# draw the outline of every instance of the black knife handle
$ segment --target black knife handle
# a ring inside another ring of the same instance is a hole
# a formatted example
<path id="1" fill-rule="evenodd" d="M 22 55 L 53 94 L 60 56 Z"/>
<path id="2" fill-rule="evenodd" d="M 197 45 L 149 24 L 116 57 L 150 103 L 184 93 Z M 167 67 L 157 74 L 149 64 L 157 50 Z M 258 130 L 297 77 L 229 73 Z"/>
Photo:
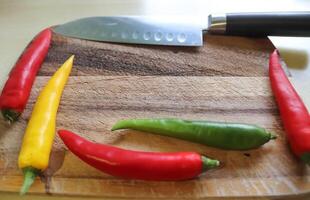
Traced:
<path id="1" fill-rule="evenodd" d="M 310 36 L 310 12 L 265 12 L 261 13 L 230 13 L 226 14 L 224 18 L 217 15 L 217 22 L 221 21 L 217 26 L 213 26 L 218 30 L 213 32 L 218 33 L 222 33 L 228 35 L 251 36 L 259 37 L 262 36 Z M 212 31 L 212 14 L 210 20 L 210 29 L 212 33 Z M 222 31 L 219 31 L 220 27 Z"/>

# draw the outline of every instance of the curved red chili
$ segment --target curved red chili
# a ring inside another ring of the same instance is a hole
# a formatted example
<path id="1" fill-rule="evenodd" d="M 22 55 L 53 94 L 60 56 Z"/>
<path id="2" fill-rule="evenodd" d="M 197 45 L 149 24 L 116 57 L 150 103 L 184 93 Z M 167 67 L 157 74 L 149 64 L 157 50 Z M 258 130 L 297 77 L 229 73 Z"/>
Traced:
<path id="1" fill-rule="evenodd" d="M 15 65 L 10 72 L 9 77 L 2 91 L 0 98 L 0 108 L 5 119 L 9 120 L 11 122 L 17 120 L 19 116 L 23 111 L 27 103 L 31 90 L 33 83 L 37 73 L 41 66 L 47 54 L 51 39 L 52 34 L 51 30 L 48 28 L 38 34 L 33 40 L 27 47 L 17 61 Z"/>
<path id="2" fill-rule="evenodd" d="M 59 135 L 65 144 L 70 150 L 71 152 L 90 165 L 104 172 L 114 176 L 130 179 L 152 180 L 165 181 L 172 181 L 190 179 L 195 177 L 207 169 L 216 167 L 219 165 L 219 161 L 210 159 L 193 152 L 164 153 L 150 152 L 143 152 L 127 150 L 102 144 L 98 144 L 88 141 L 77 135 L 69 131 L 63 130 L 58 131 Z"/>
<path id="3" fill-rule="evenodd" d="M 270 55 L 269 69 L 269 73 L 271 84 L 272 89 L 274 93 L 280 112 L 281 117 L 292 151 L 299 157 L 307 163 L 310 164 L 310 118 L 309 113 L 306 107 L 290 82 L 281 66 L 277 49 Z"/>

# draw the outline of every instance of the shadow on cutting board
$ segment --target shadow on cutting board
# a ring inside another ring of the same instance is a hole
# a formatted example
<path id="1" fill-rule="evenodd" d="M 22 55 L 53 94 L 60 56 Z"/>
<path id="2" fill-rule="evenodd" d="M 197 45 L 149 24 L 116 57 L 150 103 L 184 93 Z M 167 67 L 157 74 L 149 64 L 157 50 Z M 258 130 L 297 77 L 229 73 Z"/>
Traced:
<path id="1" fill-rule="evenodd" d="M 10 122 L 6 121 L 5 120 L 1 114 L 0 115 L 1 115 L 0 120 L 0 131 L 1 129 L 0 137 L 0 141 L 2 137 L 4 137 L 9 130 L 10 129 L 14 126 L 14 124 L 10 124 Z"/>

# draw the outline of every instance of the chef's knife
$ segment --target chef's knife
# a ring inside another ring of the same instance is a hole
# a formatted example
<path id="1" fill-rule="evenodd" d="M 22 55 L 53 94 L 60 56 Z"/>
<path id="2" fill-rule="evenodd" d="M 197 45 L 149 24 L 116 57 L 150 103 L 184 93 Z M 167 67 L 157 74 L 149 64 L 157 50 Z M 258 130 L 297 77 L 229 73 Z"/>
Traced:
<path id="1" fill-rule="evenodd" d="M 208 24 L 206 28 L 202 28 L 200 24 L 194 21 L 169 17 L 133 16 L 129 17 L 123 16 L 97 17 L 92 17 L 80 19 L 61 25 L 55 27 L 54 32 L 67 36 L 91 40 L 124 43 L 163 45 L 186 46 L 201 46 L 203 42 L 202 32 L 208 32 L 216 34 L 247 36 L 310 36 L 310 12 L 266 12 L 264 13 L 234 13 L 218 15 L 210 15 L 206 23 Z"/>

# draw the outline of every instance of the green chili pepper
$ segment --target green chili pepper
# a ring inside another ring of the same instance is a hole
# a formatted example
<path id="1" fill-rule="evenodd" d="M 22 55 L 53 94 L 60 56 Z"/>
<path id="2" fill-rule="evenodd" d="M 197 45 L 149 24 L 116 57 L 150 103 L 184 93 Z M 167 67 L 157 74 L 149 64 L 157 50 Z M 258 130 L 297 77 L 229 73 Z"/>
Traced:
<path id="1" fill-rule="evenodd" d="M 199 143 L 209 146 L 219 148 L 231 150 L 245 150 L 257 148 L 272 139 L 277 137 L 264 129 L 254 125 L 246 124 L 226 123 L 206 121 L 193 121 L 177 119 L 132 119 L 130 120 L 123 120 L 118 122 L 112 127 L 112 131 L 122 129 L 130 129 L 148 132 L 160 135 L 168 136 Z"/>

